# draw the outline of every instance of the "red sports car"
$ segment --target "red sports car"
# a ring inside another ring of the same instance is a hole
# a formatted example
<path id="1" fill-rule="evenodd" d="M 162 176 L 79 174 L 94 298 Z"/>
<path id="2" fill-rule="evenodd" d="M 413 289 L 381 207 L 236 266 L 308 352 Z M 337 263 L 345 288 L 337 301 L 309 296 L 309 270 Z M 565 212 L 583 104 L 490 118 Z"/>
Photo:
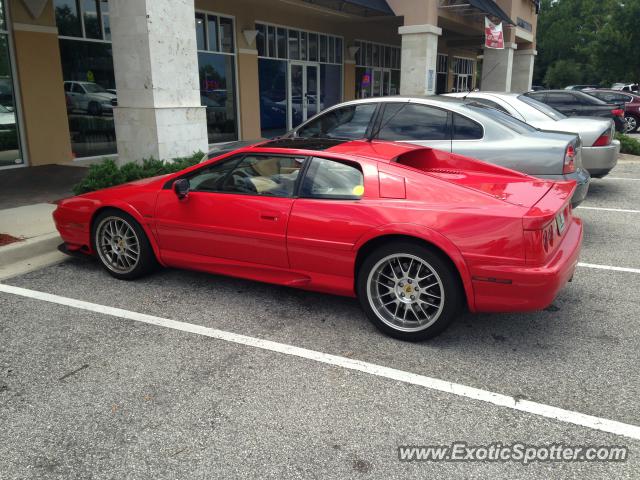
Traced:
<path id="1" fill-rule="evenodd" d="M 313 139 L 280 139 L 236 150 L 174 174 L 147 179 L 62 200 L 53 215 L 67 250 L 96 255 L 106 270 L 117 279 L 132 279 L 148 273 L 157 265 L 193 269 L 340 295 L 357 296 L 368 318 L 382 331 L 399 339 L 420 340 L 441 332 L 464 306 L 473 312 L 500 312 L 533 310 L 547 307 L 573 274 L 582 242 L 582 221 L 573 217 L 570 201 L 576 183 L 547 181 L 450 153 L 399 143 Z"/>

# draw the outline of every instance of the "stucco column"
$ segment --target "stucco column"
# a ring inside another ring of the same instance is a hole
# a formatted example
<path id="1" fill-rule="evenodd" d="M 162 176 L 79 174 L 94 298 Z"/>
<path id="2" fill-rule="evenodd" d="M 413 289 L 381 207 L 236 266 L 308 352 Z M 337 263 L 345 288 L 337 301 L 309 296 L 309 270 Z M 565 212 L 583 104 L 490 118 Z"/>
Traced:
<path id="1" fill-rule="evenodd" d="M 511 92 L 525 92 L 531 89 L 535 58 L 537 51 L 533 49 L 527 50 L 517 50 L 514 52 L 513 65 L 513 69 L 511 85 Z"/>
<path id="2" fill-rule="evenodd" d="M 152 156 L 164 160 L 189 155 L 198 150 L 206 151 L 208 147 L 205 107 L 201 106 L 195 31 L 194 0 L 110 0 L 110 17 L 114 66 L 118 101 L 118 107 L 114 109 L 114 114 L 119 162 L 136 161 Z"/>
<path id="3" fill-rule="evenodd" d="M 438 38 L 443 30 L 431 24 L 401 26 L 398 33 L 402 36 L 401 67 L 400 95 L 435 95 L 436 83 L 436 73 Z"/>
<path id="4" fill-rule="evenodd" d="M 505 42 L 505 49 L 493 49 L 485 48 L 483 57 L 482 74 L 481 89 L 485 91 L 490 91 L 507 92 L 511 91 L 514 53 L 517 48 L 517 44 L 508 42 Z"/>

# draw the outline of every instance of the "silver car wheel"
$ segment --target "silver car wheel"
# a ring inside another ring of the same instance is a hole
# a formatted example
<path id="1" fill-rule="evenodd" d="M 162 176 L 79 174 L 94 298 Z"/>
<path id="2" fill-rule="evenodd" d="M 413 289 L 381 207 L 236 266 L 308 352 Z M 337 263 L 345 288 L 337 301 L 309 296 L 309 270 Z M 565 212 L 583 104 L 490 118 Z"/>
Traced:
<path id="1" fill-rule="evenodd" d="M 637 129 L 637 121 L 635 117 L 631 116 L 627 116 L 626 118 L 625 116 L 625 132 L 631 132 Z"/>
<path id="2" fill-rule="evenodd" d="M 96 230 L 96 248 L 100 259 L 105 266 L 110 270 L 117 273 L 124 274 L 129 273 L 135 269 L 139 262 L 140 258 L 140 241 L 134 229 L 127 221 L 120 217 L 114 216 L 110 216 L 103 219 L 98 226 Z"/>
<path id="3" fill-rule="evenodd" d="M 398 253 L 390 255 L 378 261 L 371 270 L 367 279 L 367 294 L 368 302 L 379 319 L 392 328 L 404 332 L 415 332 L 423 330 L 435 323 L 441 314 L 444 306 L 445 298 L 444 287 L 441 279 L 433 267 L 422 259 L 414 255 Z"/>

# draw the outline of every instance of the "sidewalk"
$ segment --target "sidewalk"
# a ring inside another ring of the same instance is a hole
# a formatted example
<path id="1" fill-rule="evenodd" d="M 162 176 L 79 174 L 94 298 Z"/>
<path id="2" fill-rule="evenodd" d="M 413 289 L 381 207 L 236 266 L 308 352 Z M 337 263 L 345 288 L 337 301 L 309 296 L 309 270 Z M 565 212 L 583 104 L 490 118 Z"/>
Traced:
<path id="1" fill-rule="evenodd" d="M 0 210 L 0 234 L 6 234 L 17 240 L 0 247 L 0 280 L 64 260 L 66 256 L 56 250 L 61 241 L 56 229 L 51 215 L 56 205 L 45 203 L 36 204 Z"/>

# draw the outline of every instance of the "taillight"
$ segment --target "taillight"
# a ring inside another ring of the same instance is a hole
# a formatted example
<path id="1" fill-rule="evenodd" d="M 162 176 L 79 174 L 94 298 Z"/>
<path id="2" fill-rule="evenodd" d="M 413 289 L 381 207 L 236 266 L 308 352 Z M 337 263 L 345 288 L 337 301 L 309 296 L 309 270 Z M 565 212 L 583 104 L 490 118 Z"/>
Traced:
<path id="1" fill-rule="evenodd" d="M 568 145 L 565 153 L 563 169 L 564 174 L 572 173 L 576 171 L 575 159 L 576 155 L 576 151 L 574 145 Z"/>
<path id="2" fill-rule="evenodd" d="M 613 109 L 611 112 L 613 115 L 614 116 L 620 117 L 624 117 L 624 110 L 622 109 Z"/>
<path id="3" fill-rule="evenodd" d="M 597 147 L 606 146 L 610 144 L 612 139 L 611 137 L 611 133 L 610 129 L 607 129 L 593 144 L 594 147 Z"/>

